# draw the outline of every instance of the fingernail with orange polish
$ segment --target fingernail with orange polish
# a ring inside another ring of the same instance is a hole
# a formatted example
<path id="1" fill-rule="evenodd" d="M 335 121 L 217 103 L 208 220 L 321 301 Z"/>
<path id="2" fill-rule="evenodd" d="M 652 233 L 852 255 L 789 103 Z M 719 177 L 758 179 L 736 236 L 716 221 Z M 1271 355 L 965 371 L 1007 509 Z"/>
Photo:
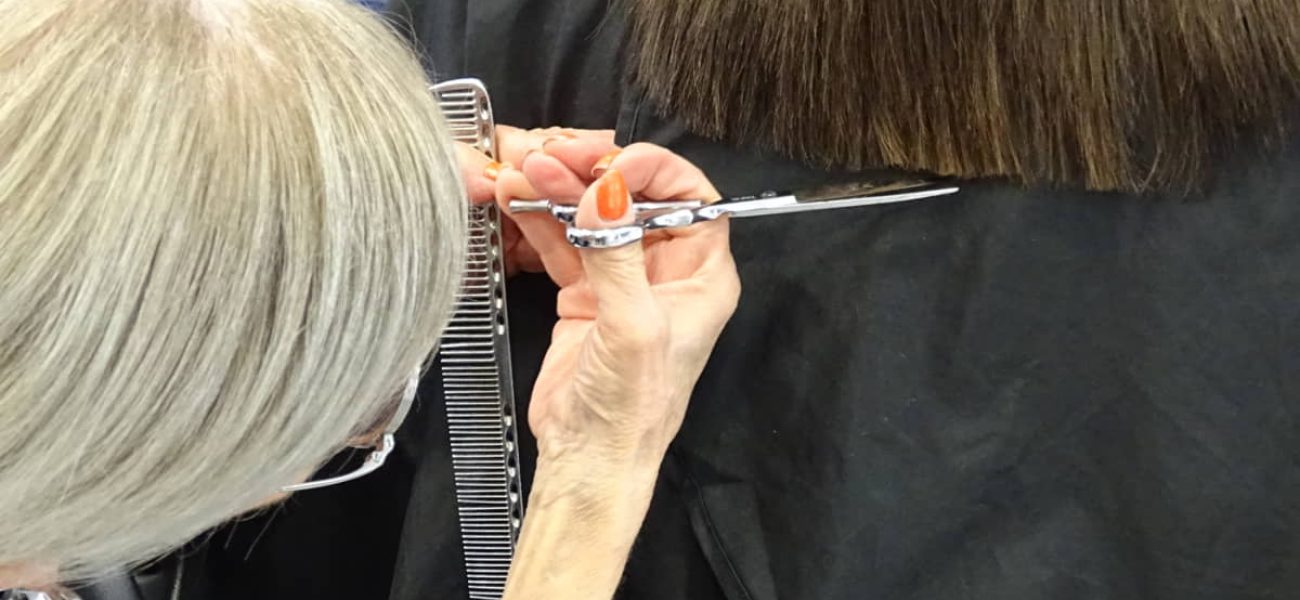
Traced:
<path id="1" fill-rule="evenodd" d="M 609 169 L 604 173 L 596 191 L 597 211 L 600 219 L 608 223 L 620 222 L 626 215 L 631 203 L 626 183 L 622 175 L 616 170 Z"/>
<path id="2" fill-rule="evenodd" d="M 493 161 L 484 168 L 484 176 L 491 180 L 495 181 L 503 170 L 513 167 L 508 163 L 504 163 Z"/>
<path id="3" fill-rule="evenodd" d="M 601 177 L 610 167 L 613 162 L 621 152 L 619 149 L 604 156 L 593 166 L 592 173 L 592 177 L 597 178 Z"/>

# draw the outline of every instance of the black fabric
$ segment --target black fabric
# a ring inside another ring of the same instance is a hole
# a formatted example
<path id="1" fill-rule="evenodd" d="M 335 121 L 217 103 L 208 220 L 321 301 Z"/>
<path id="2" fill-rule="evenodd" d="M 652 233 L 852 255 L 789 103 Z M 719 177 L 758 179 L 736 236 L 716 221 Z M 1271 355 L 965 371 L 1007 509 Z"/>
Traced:
<path id="1" fill-rule="evenodd" d="M 1192 201 L 1022 189 L 993 182 L 970 183 L 958 198 L 843 213 L 735 222 L 733 243 L 746 289 L 742 303 L 701 382 L 676 447 L 701 495 L 717 547 L 736 567 L 718 575 L 753 585 L 726 598 L 1290 598 L 1300 580 L 1299 423 L 1300 345 L 1300 241 L 1293 232 L 1300 223 L 1300 147 L 1272 161 L 1243 160 L 1208 197 Z M 696 139 L 641 107 L 624 140 L 649 140 L 672 147 L 703 166 L 724 192 L 796 187 L 837 177 Z M 735 513 L 757 500 L 757 514 Z"/>
<path id="2" fill-rule="evenodd" d="M 163 589 L 164 586 L 152 585 L 147 593 L 141 589 L 137 582 L 137 577 L 124 573 L 116 576 L 108 577 L 96 582 L 73 590 L 83 600 L 168 600 L 169 589 Z M 157 578 L 142 576 L 138 579 L 148 579 L 155 582 Z"/>
<path id="3" fill-rule="evenodd" d="M 623 41 L 623 22 L 607 11 L 609 0 L 475 0 L 471 2 L 438 0 L 394 0 L 393 18 L 414 35 L 424 52 L 431 72 L 438 81 L 471 75 L 489 83 L 496 115 L 501 123 L 528 128 L 555 125 L 583 128 L 613 129 L 620 109 L 619 97 L 621 74 L 617 67 Z"/>
<path id="4" fill-rule="evenodd" d="M 886 207 L 735 222 L 733 245 L 745 287 L 742 302 L 698 388 L 681 435 L 672 449 L 619 596 L 636 600 L 905 599 L 1271 600 L 1295 597 L 1300 585 L 1300 185 L 1300 146 L 1268 158 L 1242 155 L 1204 199 L 1136 198 L 1063 189 L 1023 189 L 996 181 L 970 182 L 957 197 Z M 825 173 L 749 149 L 728 148 L 691 135 L 618 82 L 622 28 L 604 0 L 408 0 L 404 16 L 440 77 L 478 76 L 492 89 L 499 122 L 521 126 L 618 127 L 621 140 L 663 143 L 699 164 L 725 193 L 743 193 L 882 174 Z M 282 511 L 247 561 L 241 547 L 209 548 L 231 598 L 313 597 L 329 589 L 400 600 L 466 597 L 437 381 L 421 390 L 425 403 L 403 433 L 400 466 L 355 488 L 313 492 Z M 517 390 L 525 404 L 553 319 L 554 289 L 543 278 L 525 277 L 511 282 L 510 302 Z"/>

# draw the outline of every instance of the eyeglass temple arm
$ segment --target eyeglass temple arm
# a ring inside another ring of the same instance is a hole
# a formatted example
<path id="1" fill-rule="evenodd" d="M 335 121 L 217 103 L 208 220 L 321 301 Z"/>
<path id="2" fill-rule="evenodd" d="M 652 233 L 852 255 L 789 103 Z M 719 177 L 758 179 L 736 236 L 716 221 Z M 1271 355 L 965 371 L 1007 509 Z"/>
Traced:
<path id="1" fill-rule="evenodd" d="M 387 459 L 395 448 L 395 439 L 393 434 L 388 433 L 383 436 L 380 446 L 370 453 L 361 467 L 354 471 L 335 477 L 292 485 L 281 488 L 282 493 L 293 493 L 324 488 L 356 480 L 366 476 L 376 471 L 384 465 Z"/>

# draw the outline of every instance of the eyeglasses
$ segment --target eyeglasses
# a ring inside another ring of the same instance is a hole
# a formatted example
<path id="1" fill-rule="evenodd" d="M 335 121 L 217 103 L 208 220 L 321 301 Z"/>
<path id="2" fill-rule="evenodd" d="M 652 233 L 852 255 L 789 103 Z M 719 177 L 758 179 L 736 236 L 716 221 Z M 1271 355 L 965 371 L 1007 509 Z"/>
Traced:
<path id="1" fill-rule="evenodd" d="M 324 488 L 357 480 L 376 471 L 383 466 L 396 446 L 395 435 L 412 408 L 419 384 L 419 369 L 408 379 L 397 410 L 387 424 L 378 443 L 360 464 L 340 475 L 317 479 L 280 488 L 283 493 L 293 493 Z"/>
<path id="2" fill-rule="evenodd" d="M 418 389 L 420 371 L 418 368 L 408 379 L 396 411 L 386 425 L 381 438 L 361 464 L 341 475 L 318 479 L 281 488 L 282 493 L 291 493 L 319 489 L 357 480 L 376 471 L 383 466 L 395 448 L 395 434 L 405 420 L 413 405 Z M 0 590 L 0 600 L 76 600 L 80 597 L 70 592 L 61 592 L 54 596 L 47 592 L 18 589 Z"/>

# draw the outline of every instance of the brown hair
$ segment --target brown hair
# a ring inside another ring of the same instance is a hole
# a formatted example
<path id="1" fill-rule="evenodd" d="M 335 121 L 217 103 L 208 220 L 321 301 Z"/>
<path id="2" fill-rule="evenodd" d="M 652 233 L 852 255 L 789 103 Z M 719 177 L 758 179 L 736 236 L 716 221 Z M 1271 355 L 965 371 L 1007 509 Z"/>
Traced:
<path id="1" fill-rule="evenodd" d="M 759 144 L 821 166 L 860 168 L 887 165 L 964 177 L 1006 176 L 1028 183 L 1070 183 L 1101 190 L 1191 189 L 1206 177 L 1217 150 L 1279 140 L 1300 96 L 1300 1 L 1282 0 L 638 0 L 629 4 L 632 26 L 631 76 L 661 108 L 678 116 L 696 133 L 733 142 Z"/>

